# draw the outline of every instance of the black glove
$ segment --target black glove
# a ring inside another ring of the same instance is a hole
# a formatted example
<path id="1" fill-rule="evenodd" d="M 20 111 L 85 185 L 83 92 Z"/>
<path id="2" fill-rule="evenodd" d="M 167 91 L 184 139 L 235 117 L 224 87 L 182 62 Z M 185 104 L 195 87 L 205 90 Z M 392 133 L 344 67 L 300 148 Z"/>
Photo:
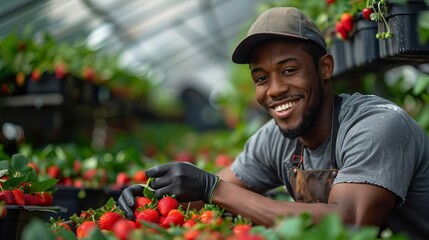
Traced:
<path id="1" fill-rule="evenodd" d="M 187 202 L 201 200 L 207 203 L 211 203 L 213 195 L 221 178 L 215 175 L 202 170 L 192 164 L 184 162 L 176 162 L 157 166 L 149 169 L 146 172 L 147 177 L 155 179 L 150 183 L 150 187 L 154 189 L 156 198 L 160 198 L 165 195 L 174 195 L 179 202 Z"/>
<path id="2" fill-rule="evenodd" d="M 129 219 L 130 219 L 134 220 L 135 218 L 134 211 L 136 204 L 135 198 L 138 196 L 143 196 L 143 193 L 144 187 L 140 185 L 133 185 L 124 189 L 121 194 L 118 200 L 118 204 L 121 209 L 125 212 L 125 216 Z"/>

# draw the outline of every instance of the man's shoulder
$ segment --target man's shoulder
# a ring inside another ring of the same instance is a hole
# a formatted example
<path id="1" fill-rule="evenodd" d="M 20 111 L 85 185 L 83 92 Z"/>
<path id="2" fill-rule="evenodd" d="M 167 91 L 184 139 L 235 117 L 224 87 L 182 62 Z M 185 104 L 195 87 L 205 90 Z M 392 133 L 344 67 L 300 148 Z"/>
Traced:
<path id="1" fill-rule="evenodd" d="M 393 102 L 382 97 L 375 95 L 356 93 L 352 94 L 340 94 L 343 100 L 341 105 L 340 118 L 352 118 L 357 116 L 361 116 L 362 113 L 369 113 L 380 114 L 392 113 L 395 115 L 401 115 L 402 117 L 409 118 L 409 116 L 403 109 Z M 366 116 L 370 117 L 374 114 L 368 114 Z"/>

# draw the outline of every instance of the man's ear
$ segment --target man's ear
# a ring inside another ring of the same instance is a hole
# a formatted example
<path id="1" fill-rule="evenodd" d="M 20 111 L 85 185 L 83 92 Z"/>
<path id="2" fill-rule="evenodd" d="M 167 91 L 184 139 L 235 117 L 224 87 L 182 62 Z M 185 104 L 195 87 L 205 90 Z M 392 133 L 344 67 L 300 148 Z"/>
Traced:
<path id="1" fill-rule="evenodd" d="M 332 78 L 334 67 L 334 60 L 332 56 L 333 55 L 327 54 L 323 56 L 322 56 L 319 61 L 320 65 L 320 73 L 324 80 L 328 80 Z"/>

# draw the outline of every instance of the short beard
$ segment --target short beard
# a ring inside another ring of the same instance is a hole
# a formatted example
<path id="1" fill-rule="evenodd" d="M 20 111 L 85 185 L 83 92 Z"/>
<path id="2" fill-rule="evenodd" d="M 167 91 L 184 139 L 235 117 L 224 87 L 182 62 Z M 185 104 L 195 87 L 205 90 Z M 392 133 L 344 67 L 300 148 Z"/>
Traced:
<path id="1" fill-rule="evenodd" d="M 284 137 L 290 139 L 294 139 L 303 135 L 314 126 L 315 123 L 323 108 L 323 103 L 325 102 L 325 98 L 323 94 L 321 94 L 318 103 L 314 108 L 310 109 L 304 114 L 302 123 L 295 128 L 293 129 L 283 129 L 276 123 L 277 127 L 278 125 L 279 130 Z M 322 93 L 323 89 L 318 90 Z"/>
<path id="2" fill-rule="evenodd" d="M 293 129 L 283 129 L 276 123 L 278 127 L 281 134 L 286 138 L 290 139 L 294 139 L 302 135 L 308 131 L 314 124 L 315 120 L 320 112 L 313 111 L 309 111 L 303 118 L 303 120 L 301 124 L 295 128 Z"/>

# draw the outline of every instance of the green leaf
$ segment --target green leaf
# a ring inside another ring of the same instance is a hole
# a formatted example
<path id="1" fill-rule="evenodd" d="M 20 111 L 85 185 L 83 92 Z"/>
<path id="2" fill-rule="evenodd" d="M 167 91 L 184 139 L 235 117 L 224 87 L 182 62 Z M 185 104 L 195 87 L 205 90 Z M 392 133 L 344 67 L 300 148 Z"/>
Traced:
<path id="1" fill-rule="evenodd" d="M 44 222 L 40 219 L 35 218 L 37 219 L 32 219 L 29 223 L 24 229 L 22 233 L 21 239 L 24 240 L 55 240 L 55 236 L 51 233 L 50 229 L 47 228 Z"/>
<path id="2" fill-rule="evenodd" d="M 302 218 L 300 217 L 291 217 L 285 219 L 280 222 L 276 229 L 279 236 L 283 237 L 286 239 L 295 239 L 299 238 L 302 234 L 304 229 L 304 222 Z"/>
<path id="3" fill-rule="evenodd" d="M 0 169 L 3 169 L 1 170 L 6 169 L 6 170 L 10 169 L 10 164 L 8 160 L 4 160 L 0 161 Z"/>
<path id="4" fill-rule="evenodd" d="M 147 182 L 146 187 L 144 187 L 143 194 L 146 197 L 152 200 L 152 201 L 156 201 L 157 199 L 154 193 L 150 188 L 149 186 L 151 182 L 153 179 L 154 178 L 149 178 Z"/>
<path id="5" fill-rule="evenodd" d="M 367 226 L 360 229 L 354 230 L 349 232 L 349 238 L 346 239 L 357 240 L 364 240 L 377 239 L 377 237 L 379 230 L 378 228 L 374 226 L 375 227 L 369 226 Z"/>
<path id="6" fill-rule="evenodd" d="M 413 94 L 417 96 L 419 95 L 428 88 L 429 84 L 429 75 L 422 74 L 417 78 L 417 82 L 413 89 Z"/>
<path id="7" fill-rule="evenodd" d="M 4 169 L 0 170 L 0 178 L 6 175 L 8 175 L 6 174 L 10 171 L 7 169 Z"/>
<path id="8" fill-rule="evenodd" d="M 418 18 L 418 22 L 417 27 L 418 25 L 419 40 L 420 44 L 425 45 L 429 39 L 429 11 L 423 11 L 419 13 Z"/>
<path id="9" fill-rule="evenodd" d="M 6 189 L 12 189 L 16 188 L 21 184 L 25 182 L 27 178 L 26 176 L 22 176 L 18 177 L 14 177 L 7 180 L 3 183 L 3 188 Z"/>
<path id="10" fill-rule="evenodd" d="M 28 163 L 29 161 L 24 155 L 20 154 L 14 154 L 12 157 L 12 170 L 19 172 L 20 172 L 26 168 L 27 168 Z"/>
<path id="11" fill-rule="evenodd" d="M 32 182 L 30 187 L 30 191 L 31 193 L 38 192 L 42 192 L 51 190 L 55 185 L 58 181 L 58 179 L 47 179 L 47 180 L 36 182 Z"/>
<path id="12" fill-rule="evenodd" d="M 76 240 L 78 239 L 76 235 L 71 231 L 67 230 L 63 228 L 59 229 L 60 236 L 62 237 L 62 239 L 67 240 Z M 61 239 L 60 237 L 56 239 Z"/>
<path id="13" fill-rule="evenodd" d="M 340 237 L 343 232 L 343 226 L 340 217 L 336 214 L 329 214 L 324 217 L 321 221 L 318 226 L 320 230 L 319 233 L 323 235 L 319 236 L 323 238 L 321 239 L 340 239 Z"/>
<path id="14" fill-rule="evenodd" d="M 103 234 L 99 228 L 94 228 L 94 229 L 90 231 L 88 235 L 88 239 L 95 240 L 107 240 L 107 237 Z"/>

